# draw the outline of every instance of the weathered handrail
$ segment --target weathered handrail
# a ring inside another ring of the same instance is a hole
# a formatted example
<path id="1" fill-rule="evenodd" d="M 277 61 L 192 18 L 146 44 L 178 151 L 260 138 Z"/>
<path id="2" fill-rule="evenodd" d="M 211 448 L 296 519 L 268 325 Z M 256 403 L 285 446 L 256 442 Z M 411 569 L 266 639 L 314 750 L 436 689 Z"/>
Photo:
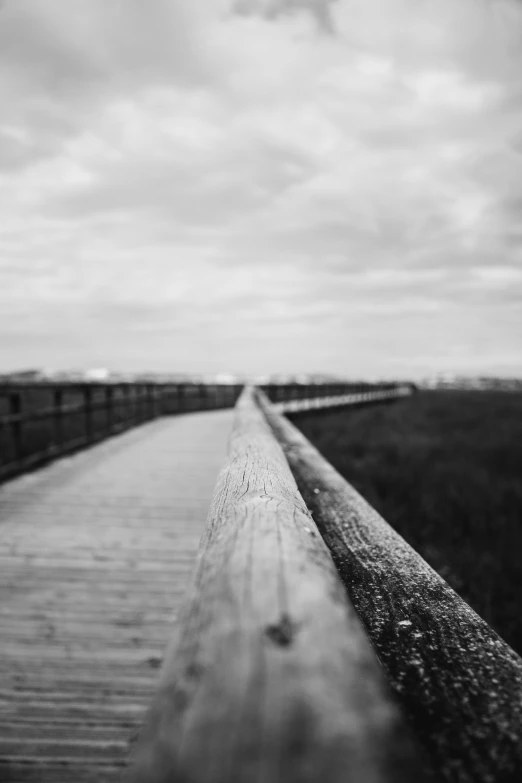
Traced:
<path id="1" fill-rule="evenodd" d="M 279 414 L 262 393 L 258 393 L 258 401 L 285 454 L 300 491 L 333 557 L 351 600 L 376 650 L 390 682 L 412 723 L 435 769 L 443 780 L 461 783 L 503 783 L 519 781 L 522 774 L 522 660 L 379 515 L 342 477 L 293 425 Z"/>
<path id="2" fill-rule="evenodd" d="M 331 398 L 339 399 L 344 396 L 381 392 L 390 392 L 390 396 L 400 396 L 412 393 L 417 388 L 411 383 L 366 383 L 358 382 L 324 383 L 312 383 L 265 384 L 258 387 L 264 392 L 272 403 L 293 404 L 299 401 L 324 400 Z"/>
<path id="3" fill-rule="evenodd" d="M 192 584 L 180 618 L 177 634 L 166 656 L 156 696 L 136 746 L 126 780 L 136 783 L 385 783 L 420 783 L 427 779 L 414 744 L 385 683 L 381 669 L 359 621 L 348 600 L 329 553 L 301 497 L 282 450 L 249 388 L 239 398 L 227 465 L 219 477 Z"/>

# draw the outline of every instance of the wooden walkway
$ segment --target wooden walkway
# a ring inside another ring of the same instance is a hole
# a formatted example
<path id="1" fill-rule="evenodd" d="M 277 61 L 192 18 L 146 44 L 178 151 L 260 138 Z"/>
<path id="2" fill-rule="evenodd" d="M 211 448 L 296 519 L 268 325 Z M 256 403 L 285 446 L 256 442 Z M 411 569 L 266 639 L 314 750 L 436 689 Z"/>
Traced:
<path id="1" fill-rule="evenodd" d="M 135 734 L 150 699 L 166 643 L 172 636 L 178 605 L 186 586 L 204 526 L 216 479 L 225 457 L 233 411 L 221 410 L 159 419 L 0 487 L 0 779 L 5 782 L 78 783 L 119 780 L 131 737 Z"/>

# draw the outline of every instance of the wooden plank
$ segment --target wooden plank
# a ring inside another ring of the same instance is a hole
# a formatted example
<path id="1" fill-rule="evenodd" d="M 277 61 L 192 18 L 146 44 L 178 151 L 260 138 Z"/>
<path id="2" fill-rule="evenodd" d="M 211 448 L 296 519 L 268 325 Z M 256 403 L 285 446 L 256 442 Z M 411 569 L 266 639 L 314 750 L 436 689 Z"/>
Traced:
<path id="1" fill-rule="evenodd" d="M 340 475 L 293 425 L 277 413 L 263 394 L 259 393 L 258 399 L 272 428 L 283 449 L 301 492 L 330 550 L 353 603 L 364 624 L 392 685 L 434 766 L 443 779 L 463 783 L 494 783 L 520 780 L 522 768 L 522 660 L 379 515 Z"/>
<path id="2" fill-rule="evenodd" d="M 52 763 L 33 763 L 14 757 L 0 757 L 0 763 L 7 774 L 4 780 L 8 783 L 42 783 L 47 780 L 53 783 L 70 783 L 79 779 L 75 777 L 78 766 L 82 761 L 84 770 L 82 774 L 81 783 L 118 783 L 121 779 L 121 765 L 112 764 L 106 765 L 93 763 L 91 755 L 86 754 L 84 759 L 64 757 L 56 760 Z"/>
<path id="3" fill-rule="evenodd" d="M 192 569 L 218 472 L 226 455 L 226 443 L 232 420 L 231 412 L 214 412 L 164 419 L 137 429 L 0 487 L 0 704 L 0 780 L 46 783 L 119 780 L 130 740 L 141 723 L 151 697 L 164 649 L 176 620 L 176 612 Z"/>
<path id="4" fill-rule="evenodd" d="M 318 783 L 372 783 L 422 781 L 426 778 L 397 708 L 386 687 L 381 670 L 336 573 L 333 562 L 299 494 L 283 454 L 254 401 L 252 390 L 246 389 L 238 403 L 228 462 L 218 481 L 190 593 L 182 610 L 177 634 L 168 651 L 155 699 L 140 737 L 127 780 L 136 783 L 164 783 L 174 781 L 197 783 Z"/>

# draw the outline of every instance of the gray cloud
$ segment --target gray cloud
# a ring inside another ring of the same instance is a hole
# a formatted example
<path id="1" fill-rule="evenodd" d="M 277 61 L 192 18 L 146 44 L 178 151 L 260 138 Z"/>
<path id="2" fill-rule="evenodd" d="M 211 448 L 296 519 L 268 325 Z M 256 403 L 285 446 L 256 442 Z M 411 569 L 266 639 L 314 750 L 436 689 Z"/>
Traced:
<path id="1" fill-rule="evenodd" d="M 437 366 L 498 367 L 500 354 L 517 369 L 522 327 L 519 301 L 522 237 L 520 232 L 522 105 L 520 93 L 522 6 L 508 0 L 493 11 L 490 3 L 447 0 L 363 0 L 260 2 L 137 0 L 8 0 L 0 12 L 0 328 L 10 339 L 0 347 L 0 365 L 40 362 L 69 363 L 74 355 L 84 363 L 166 367 L 169 362 L 219 369 L 315 369 L 376 373 L 384 361 L 403 373 L 429 370 L 428 353 Z M 89 333 L 99 351 L 86 346 Z M 451 353 L 456 333 L 461 349 Z"/>
<path id="2" fill-rule="evenodd" d="M 4 129 L 0 139 L 0 168 L 15 169 L 58 154 L 62 145 L 79 134 L 98 112 L 114 101 L 150 88 L 178 86 L 184 90 L 215 82 L 220 63 L 207 57 L 204 45 L 198 42 L 199 30 L 191 4 L 185 1 L 155 0 L 146 7 L 138 0 L 112 0 L 110 4 L 100 0 L 6 0 L 0 14 L 0 120 L 8 125 L 10 136 Z M 14 135 L 12 129 L 24 131 L 23 137 Z"/>
<path id="3" fill-rule="evenodd" d="M 202 51 L 196 48 L 197 30 L 192 27 L 195 19 L 188 3 L 156 0 L 145 7 L 139 0 L 114 0 L 109 4 L 101 0 L 67 0 L 7 0 L 2 11 L 2 22 L 0 30 L 0 61 L 10 72 L 10 76 L 36 92 L 42 90 L 57 97 L 71 97 L 79 91 L 87 93 L 94 89 L 103 92 L 126 87 L 134 89 L 141 84 L 178 83 L 192 86 L 212 78 L 212 71 Z"/>
<path id="4" fill-rule="evenodd" d="M 309 13 L 316 22 L 320 30 L 330 34 L 334 34 L 334 25 L 331 10 L 331 5 L 338 0 L 236 0 L 234 7 L 234 13 L 246 16 L 256 14 L 262 15 L 269 20 L 277 20 L 282 16 L 305 12 Z"/>

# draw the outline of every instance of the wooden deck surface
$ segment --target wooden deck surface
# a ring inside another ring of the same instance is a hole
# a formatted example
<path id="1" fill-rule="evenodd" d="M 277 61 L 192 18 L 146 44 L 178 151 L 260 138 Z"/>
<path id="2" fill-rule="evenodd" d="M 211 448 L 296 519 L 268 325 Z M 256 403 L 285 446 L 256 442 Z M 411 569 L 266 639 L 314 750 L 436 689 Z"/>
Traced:
<path id="1" fill-rule="evenodd" d="M 172 636 L 178 605 L 186 587 L 205 522 L 218 472 L 224 461 L 233 412 L 228 410 L 190 414 L 157 420 L 0 487 L 0 779 L 6 783 L 25 781 L 48 783 L 118 780 L 133 736 L 148 705 L 166 643 Z"/>

